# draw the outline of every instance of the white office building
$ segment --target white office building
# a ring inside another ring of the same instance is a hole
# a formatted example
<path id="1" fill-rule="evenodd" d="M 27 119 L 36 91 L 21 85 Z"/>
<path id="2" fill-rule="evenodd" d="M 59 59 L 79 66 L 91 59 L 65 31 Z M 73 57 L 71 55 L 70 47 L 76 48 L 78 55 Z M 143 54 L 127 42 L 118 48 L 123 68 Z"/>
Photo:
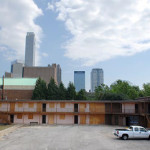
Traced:
<path id="1" fill-rule="evenodd" d="M 103 69 L 99 68 L 94 68 L 93 70 L 92 68 L 91 75 L 91 92 L 94 92 L 96 87 L 101 86 L 99 85 L 104 84 L 104 76 Z"/>
<path id="2" fill-rule="evenodd" d="M 26 38 L 25 53 L 25 66 L 29 66 L 30 67 L 35 66 L 35 34 L 32 32 L 27 32 Z"/>

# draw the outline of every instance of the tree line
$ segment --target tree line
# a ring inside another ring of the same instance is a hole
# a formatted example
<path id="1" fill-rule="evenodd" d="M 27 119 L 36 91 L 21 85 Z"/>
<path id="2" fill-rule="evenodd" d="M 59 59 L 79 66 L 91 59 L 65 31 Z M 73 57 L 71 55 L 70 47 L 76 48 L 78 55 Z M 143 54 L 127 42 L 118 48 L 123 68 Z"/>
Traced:
<path id="1" fill-rule="evenodd" d="M 49 81 L 48 86 L 45 81 L 40 78 L 36 81 L 36 83 L 35 88 L 33 92 L 32 99 L 35 100 L 86 100 L 85 91 L 86 90 L 81 90 L 78 92 L 76 92 L 74 84 L 70 82 L 67 88 L 65 88 L 64 84 L 61 82 L 58 86 L 55 82 L 53 78 L 51 78 L 50 83 Z"/>
<path id="2" fill-rule="evenodd" d="M 94 98 L 98 100 L 134 100 L 140 97 L 143 97 L 150 96 L 150 83 L 144 84 L 143 83 L 143 88 L 141 89 L 140 90 L 139 86 L 132 85 L 131 83 L 127 81 L 117 80 L 117 81 L 110 85 L 111 86 L 104 85 L 104 84 L 100 86 L 95 89 L 95 96 Z"/>
<path id="3" fill-rule="evenodd" d="M 35 100 L 134 100 L 140 97 L 143 97 L 150 96 L 150 83 L 144 84 L 142 89 L 139 88 L 139 86 L 132 85 L 130 82 L 121 80 L 118 80 L 109 86 L 102 84 L 102 85 L 95 88 L 95 92 L 94 93 L 86 92 L 85 90 L 81 90 L 78 92 L 76 92 L 74 84 L 70 82 L 67 88 L 66 89 L 64 85 L 61 81 L 60 85 L 57 85 L 54 80 L 55 79 L 51 79 L 47 86 L 45 81 L 40 78 L 36 81 L 36 83 L 35 88 L 33 92 L 32 99 Z"/>

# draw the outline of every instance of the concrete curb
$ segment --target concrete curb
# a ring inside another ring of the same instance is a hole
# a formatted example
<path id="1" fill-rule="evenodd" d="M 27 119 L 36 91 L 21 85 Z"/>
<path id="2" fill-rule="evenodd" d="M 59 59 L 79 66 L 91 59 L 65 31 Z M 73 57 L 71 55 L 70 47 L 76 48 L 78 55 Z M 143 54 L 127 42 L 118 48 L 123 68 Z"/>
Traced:
<path id="1" fill-rule="evenodd" d="M 18 128 L 22 127 L 24 125 L 14 125 L 14 126 L 7 128 L 1 131 L 0 132 L 0 139 L 4 136 L 5 136 L 12 132 Z"/>

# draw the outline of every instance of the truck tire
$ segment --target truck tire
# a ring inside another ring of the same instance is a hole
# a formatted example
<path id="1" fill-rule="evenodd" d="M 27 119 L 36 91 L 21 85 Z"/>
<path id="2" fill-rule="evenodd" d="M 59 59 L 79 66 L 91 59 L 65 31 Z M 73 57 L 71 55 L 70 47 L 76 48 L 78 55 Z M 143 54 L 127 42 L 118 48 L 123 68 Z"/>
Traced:
<path id="1" fill-rule="evenodd" d="M 123 135 L 122 138 L 123 140 L 127 140 L 128 139 L 128 135 Z"/>

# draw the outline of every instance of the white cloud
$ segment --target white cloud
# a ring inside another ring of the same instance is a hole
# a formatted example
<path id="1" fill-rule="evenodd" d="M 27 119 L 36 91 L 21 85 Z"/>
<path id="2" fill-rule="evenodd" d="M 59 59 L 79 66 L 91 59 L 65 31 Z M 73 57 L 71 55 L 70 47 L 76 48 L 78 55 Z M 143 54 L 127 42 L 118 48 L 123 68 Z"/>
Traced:
<path id="1" fill-rule="evenodd" d="M 26 33 L 29 32 L 34 32 L 36 36 L 36 42 L 38 48 L 39 46 L 40 40 L 42 32 L 42 31 L 41 27 L 34 22 L 37 17 L 41 15 L 42 15 L 42 10 L 37 7 L 33 0 L 2 0 L 4 1 L 0 1 L 0 7 L 1 5 L 0 12 L 0 46 L 1 52 L 3 49 L 4 56 L 9 60 L 17 59 L 21 59 L 24 60 L 25 46 L 25 41 Z M 36 63 L 38 63 L 38 60 L 36 60 Z"/>
<path id="2" fill-rule="evenodd" d="M 49 55 L 47 53 L 43 52 L 42 55 L 44 57 L 48 57 Z"/>
<path id="3" fill-rule="evenodd" d="M 101 61 L 103 61 L 119 56 L 129 56 L 150 49 L 150 0 L 85 0 L 74 0 L 76 1 L 68 0 L 60 0 L 57 2 L 53 3 L 53 7 L 58 14 L 57 20 L 65 21 L 64 22 L 68 31 L 72 34 L 72 38 L 66 43 L 65 47 L 66 51 L 65 55 L 70 58 L 76 60 L 83 60 L 84 65 L 90 66 L 95 64 Z"/>
<path id="4" fill-rule="evenodd" d="M 49 2 L 48 1 L 48 5 L 47 9 L 52 10 L 54 10 L 54 5 L 53 5 Z"/>

